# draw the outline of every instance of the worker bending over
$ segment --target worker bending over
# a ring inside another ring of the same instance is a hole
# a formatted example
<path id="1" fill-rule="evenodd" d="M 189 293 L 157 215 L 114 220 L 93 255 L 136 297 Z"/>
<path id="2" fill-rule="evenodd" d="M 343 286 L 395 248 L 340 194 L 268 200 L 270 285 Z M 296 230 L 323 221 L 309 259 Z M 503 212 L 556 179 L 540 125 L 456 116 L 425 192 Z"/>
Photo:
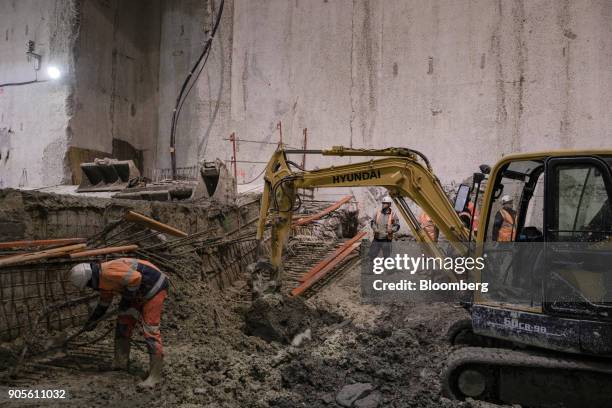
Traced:
<path id="1" fill-rule="evenodd" d="M 391 250 L 391 243 L 393 239 L 394 233 L 398 231 L 400 227 L 398 215 L 392 211 L 391 207 L 392 199 L 387 196 L 382 199 L 382 208 L 377 211 L 372 218 L 371 225 L 374 235 L 372 243 L 370 247 L 368 256 L 371 260 L 376 257 L 382 249 L 383 255 L 385 257 L 389 257 Z"/>
<path id="2" fill-rule="evenodd" d="M 150 360 L 150 366 L 148 378 L 137 385 L 143 388 L 151 388 L 158 384 L 161 380 L 163 364 L 163 351 L 160 330 L 160 321 L 163 304 L 167 295 L 168 281 L 167 276 L 154 265 L 147 261 L 131 258 L 122 258 L 106 262 L 81 263 L 71 269 L 70 280 L 79 290 L 87 287 L 100 292 L 99 302 L 84 326 L 85 331 L 93 330 L 112 302 L 114 295 L 121 295 L 115 334 L 115 351 L 113 369 L 127 370 L 129 364 L 130 340 L 134 326 L 139 319 L 142 325 Z"/>
<path id="3" fill-rule="evenodd" d="M 492 232 L 493 240 L 499 242 L 511 242 L 515 241 L 516 235 L 516 212 L 513 208 L 513 199 L 508 195 L 504 195 L 502 198 L 502 207 L 496 214 Z"/>

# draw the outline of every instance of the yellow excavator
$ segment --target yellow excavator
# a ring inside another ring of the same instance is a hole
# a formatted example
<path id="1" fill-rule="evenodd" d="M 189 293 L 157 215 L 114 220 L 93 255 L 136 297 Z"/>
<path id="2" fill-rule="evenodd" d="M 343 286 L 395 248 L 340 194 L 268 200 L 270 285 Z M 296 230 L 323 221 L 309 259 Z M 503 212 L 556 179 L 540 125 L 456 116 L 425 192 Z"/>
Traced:
<path id="1" fill-rule="evenodd" d="M 493 167 L 481 164 L 470 185 L 460 185 L 453 204 L 444 192 L 427 159 L 422 153 L 408 148 L 360 149 L 334 147 L 327 150 L 277 150 L 267 164 L 257 237 L 262 243 L 267 222 L 271 227 L 269 259 L 260 259 L 253 269 L 253 291 L 278 290 L 282 281 L 282 249 L 289 236 L 292 217 L 299 203 L 298 188 L 385 187 L 417 241 L 424 242 L 434 256 L 443 256 L 443 250 L 430 240 L 406 202 L 410 200 L 429 216 L 444 235 L 456 255 L 495 258 L 489 268 L 471 271 L 470 282 L 489 282 L 493 290 L 473 292 L 469 301 L 461 301 L 471 317 L 452 325 L 447 334 L 450 342 L 460 346 L 449 355 L 442 377 L 443 394 L 454 399 L 472 398 L 491 402 L 542 407 L 612 407 L 612 341 L 612 212 L 610 201 L 612 194 L 612 150 L 557 151 L 506 156 Z M 287 158 L 293 154 L 314 154 L 339 157 L 366 156 L 366 161 L 307 171 Z M 515 206 L 513 242 L 498 242 L 495 236 L 503 196 L 511 196 Z M 473 231 L 473 223 L 463 218 L 470 198 L 479 205 L 480 216 L 477 232 Z M 270 279 L 263 285 L 261 277 L 267 274 Z M 451 272 L 448 279 L 457 279 Z"/>

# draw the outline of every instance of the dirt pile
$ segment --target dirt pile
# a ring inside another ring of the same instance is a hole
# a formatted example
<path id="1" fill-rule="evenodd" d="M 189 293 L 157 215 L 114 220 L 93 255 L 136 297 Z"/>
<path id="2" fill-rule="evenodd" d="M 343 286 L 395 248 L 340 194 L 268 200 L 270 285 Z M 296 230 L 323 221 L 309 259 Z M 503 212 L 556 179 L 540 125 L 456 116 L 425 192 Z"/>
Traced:
<path id="1" fill-rule="evenodd" d="M 245 314 L 245 334 L 259 337 L 269 342 L 274 341 L 285 344 L 291 344 L 298 335 L 310 330 L 310 334 L 321 326 L 325 326 L 342 321 L 342 317 L 309 306 L 300 298 L 285 297 L 280 295 L 266 295 L 255 300 Z"/>
<path id="2" fill-rule="evenodd" d="M 39 365 L 40 375 L 29 387 L 66 389 L 71 398 L 68 402 L 73 406 L 114 406 L 147 407 L 153 404 L 163 406 L 232 408 L 239 407 L 379 407 L 459 407 L 480 406 L 469 402 L 461 403 L 440 397 L 439 373 L 450 350 L 444 339 L 445 328 L 464 315 L 462 309 L 446 304 L 361 305 L 357 285 L 360 270 L 354 269 L 307 301 L 283 298 L 261 299 L 253 303 L 243 300 L 247 285 L 242 280 L 222 292 L 210 289 L 206 284 L 177 280 L 171 290 L 162 320 L 166 364 L 162 386 L 151 393 L 135 393 L 135 384 L 146 374 L 147 364 L 141 334 L 135 333 L 130 373 L 109 371 L 112 352 L 112 336 L 104 340 L 105 352 L 90 357 L 98 369 L 45 370 Z M 263 338 L 249 334 L 260 320 L 268 322 Z M 311 334 L 297 346 L 289 343 L 309 329 Z M 22 406 L 23 402 L 13 401 L 7 406 Z"/>

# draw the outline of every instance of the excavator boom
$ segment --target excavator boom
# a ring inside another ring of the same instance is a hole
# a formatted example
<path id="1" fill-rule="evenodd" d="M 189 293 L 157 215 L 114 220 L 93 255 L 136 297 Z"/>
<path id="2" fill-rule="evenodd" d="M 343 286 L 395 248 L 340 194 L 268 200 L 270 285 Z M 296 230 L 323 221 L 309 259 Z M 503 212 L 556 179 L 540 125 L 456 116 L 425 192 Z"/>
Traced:
<path id="1" fill-rule="evenodd" d="M 440 255 L 439 251 L 424 232 L 403 199 L 409 198 L 428 214 L 459 254 L 466 254 L 469 231 L 460 218 L 443 190 L 439 180 L 433 173 L 427 159 L 419 152 L 403 148 L 395 148 L 371 150 L 335 147 L 328 150 L 289 150 L 279 149 L 274 153 L 265 170 L 265 183 L 260 211 L 257 238 L 262 240 L 269 213 L 271 214 L 271 249 L 269 266 L 276 284 L 280 284 L 280 272 L 283 247 L 289 236 L 297 189 L 308 188 L 369 187 L 385 187 L 395 201 L 400 213 L 411 229 L 418 240 L 431 245 L 433 254 Z M 286 157 L 290 154 L 305 154 L 303 153 L 331 156 L 358 156 L 381 157 L 367 161 L 311 170 L 302 169 Z"/>

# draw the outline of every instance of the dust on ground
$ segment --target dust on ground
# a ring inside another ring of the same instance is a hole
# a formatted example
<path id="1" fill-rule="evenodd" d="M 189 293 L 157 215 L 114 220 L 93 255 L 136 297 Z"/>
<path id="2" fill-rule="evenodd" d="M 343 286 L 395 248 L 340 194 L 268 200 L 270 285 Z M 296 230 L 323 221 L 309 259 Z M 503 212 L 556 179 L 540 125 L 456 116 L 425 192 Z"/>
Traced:
<path id="1" fill-rule="evenodd" d="M 135 344 L 130 373 L 110 371 L 112 352 L 111 335 L 104 342 L 107 352 L 92 357 L 92 368 L 50 370 L 21 389 L 65 389 L 70 398 L 62 403 L 48 400 L 47 405 L 142 407 L 151 405 L 190 407 L 341 407 L 340 402 L 357 407 L 453 407 L 484 406 L 473 402 L 451 401 L 440 396 L 439 374 L 451 347 L 445 343 L 445 330 L 455 321 L 466 316 L 464 310 L 450 303 L 374 305 L 360 304 L 359 269 L 357 265 L 307 300 L 279 298 L 249 302 L 245 281 L 239 281 L 223 292 L 211 291 L 205 283 L 176 282 L 167 302 L 162 322 L 166 360 L 164 384 L 152 393 L 137 392 L 135 386 L 146 373 L 147 363 L 144 349 Z M 12 401 L 7 406 L 41 406 L 41 400 Z"/>

